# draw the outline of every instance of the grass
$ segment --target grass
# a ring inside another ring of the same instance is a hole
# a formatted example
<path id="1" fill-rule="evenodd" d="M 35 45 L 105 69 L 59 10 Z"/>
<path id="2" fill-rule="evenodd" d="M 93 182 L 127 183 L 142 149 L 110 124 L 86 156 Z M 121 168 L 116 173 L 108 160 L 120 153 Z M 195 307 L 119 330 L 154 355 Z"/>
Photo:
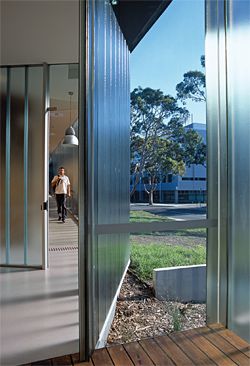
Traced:
<path id="1" fill-rule="evenodd" d="M 142 211 L 135 211 L 131 210 L 130 213 L 130 222 L 142 222 L 147 223 L 155 221 L 165 222 L 172 221 L 166 217 L 155 214 L 146 211 L 140 210 Z"/>
<path id="2" fill-rule="evenodd" d="M 202 264 L 206 263 L 206 249 L 202 246 L 198 245 L 192 249 L 179 246 L 162 245 L 149 244 L 140 244 L 133 242 L 131 248 L 131 267 L 137 274 L 142 280 L 152 280 L 153 269 L 158 268 L 177 266 L 189 265 Z"/>
<path id="3" fill-rule="evenodd" d="M 162 244 L 158 243 L 156 239 L 154 243 L 154 237 L 161 236 L 190 236 L 202 238 L 206 237 L 206 228 L 200 228 L 196 229 L 187 229 L 174 231 L 158 232 L 144 234 L 142 233 L 134 235 L 131 248 L 131 266 L 133 269 L 142 280 L 152 280 L 153 268 L 160 268 L 177 266 L 201 264 L 206 263 L 206 248 L 202 245 L 197 245 L 193 248 L 178 245 L 167 245 L 166 243 Z M 130 210 L 130 222 L 140 222 L 149 223 L 153 221 L 166 222 L 173 221 L 165 216 L 148 212 L 143 210 L 139 211 Z M 142 235 L 148 235 L 152 238 L 152 242 L 145 244 L 135 240 L 136 238 Z"/>
<path id="4" fill-rule="evenodd" d="M 180 331 L 181 329 L 181 316 L 180 312 L 178 308 L 175 308 L 172 314 L 173 324 L 173 330 L 176 331 Z"/>
<path id="5" fill-rule="evenodd" d="M 161 215 L 155 214 L 146 211 L 140 210 L 142 211 L 135 211 L 131 210 L 130 213 L 130 222 L 138 222 L 149 223 L 154 221 L 163 222 L 169 222 L 174 220 L 169 218 Z M 180 236 L 189 236 L 202 237 L 206 237 L 207 233 L 205 228 L 198 228 L 196 229 L 187 229 L 175 231 L 160 232 L 148 233 L 146 235 L 160 236 L 167 236 L 171 235 Z M 146 234 L 141 233 L 143 234 L 136 234 L 139 235 L 144 235 Z"/>
<path id="6" fill-rule="evenodd" d="M 201 237 L 205 237 L 207 236 L 207 232 L 206 228 L 198 228 L 194 229 L 187 229 L 176 231 L 171 231 L 174 235 L 181 236 L 192 236 Z"/>

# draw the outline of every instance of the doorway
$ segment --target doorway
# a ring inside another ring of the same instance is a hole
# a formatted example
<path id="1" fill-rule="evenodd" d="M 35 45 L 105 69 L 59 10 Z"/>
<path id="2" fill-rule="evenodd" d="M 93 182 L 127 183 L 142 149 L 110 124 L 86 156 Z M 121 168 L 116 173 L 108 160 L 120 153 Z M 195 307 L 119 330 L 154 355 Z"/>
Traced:
<path id="1" fill-rule="evenodd" d="M 1 297 L 1 335 L 0 339 L 1 353 L 0 364 L 21 364 L 77 352 L 79 347 L 78 286 L 78 252 L 77 243 L 78 229 L 72 218 L 76 218 L 73 197 L 67 204 L 72 215 L 67 217 L 64 234 L 60 228 L 57 234 L 62 243 L 49 246 L 47 240 L 50 212 L 48 203 L 49 195 L 49 162 L 54 161 L 48 154 L 49 128 L 49 121 L 59 134 L 56 146 L 55 135 L 50 135 L 55 150 L 59 149 L 67 127 L 78 123 L 74 110 L 77 106 L 77 102 L 71 100 L 71 108 L 69 108 L 69 101 L 67 92 L 64 105 L 59 105 L 63 91 L 63 76 L 54 78 L 56 69 L 67 71 L 65 79 L 72 75 L 72 68 L 68 65 L 4 67 L 0 69 L 1 75 L 1 175 L 6 177 L 1 186 L 1 212 L 6 214 L 1 215 L 1 275 L 0 279 Z M 74 194 L 77 194 L 77 176 L 71 173 L 72 164 L 67 164 L 65 159 L 69 152 L 78 155 L 73 147 L 64 146 L 64 159 L 59 159 L 61 165 L 69 166 L 69 174 Z M 68 229 L 76 226 L 73 249 L 69 237 L 70 233 Z M 52 106 L 54 108 L 57 94 L 57 110 L 59 117 L 53 115 Z M 74 81 L 76 86 L 78 82 L 77 76 Z M 58 119 L 59 125 L 52 124 Z M 70 113 L 73 121 L 70 125 Z M 64 119 L 69 125 L 63 125 Z M 51 93 L 49 98 L 49 88 Z"/>

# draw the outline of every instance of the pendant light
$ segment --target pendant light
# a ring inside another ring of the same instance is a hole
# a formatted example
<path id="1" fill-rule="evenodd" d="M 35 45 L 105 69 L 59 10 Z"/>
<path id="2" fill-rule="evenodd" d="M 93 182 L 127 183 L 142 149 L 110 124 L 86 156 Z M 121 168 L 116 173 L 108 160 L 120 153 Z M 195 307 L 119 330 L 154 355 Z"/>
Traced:
<path id="1" fill-rule="evenodd" d="M 67 128 L 65 132 L 65 136 L 63 141 L 63 145 L 73 146 L 77 146 L 79 145 L 78 138 L 76 137 L 74 128 L 71 126 Z M 70 102 L 70 124 L 71 122 L 71 99 L 73 95 L 73 93 L 74 92 L 70 91 L 67 93 L 69 94 Z"/>

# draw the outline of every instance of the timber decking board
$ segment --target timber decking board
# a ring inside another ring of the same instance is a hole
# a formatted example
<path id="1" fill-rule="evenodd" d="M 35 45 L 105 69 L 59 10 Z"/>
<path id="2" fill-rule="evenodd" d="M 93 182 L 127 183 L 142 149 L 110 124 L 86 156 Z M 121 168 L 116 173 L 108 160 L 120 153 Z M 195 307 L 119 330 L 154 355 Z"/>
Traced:
<path id="1" fill-rule="evenodd" d="M 122 345 L 118 345 L 116 346 L 112 346 L 107 348 L 107 352 L 108 351 L 113 362 L 116 366 L 132 366 L 134 365 L 129 356 Z"/>
<path id="2" fill-rule="evenodd" d="M 72 363 L 70 355 L 66 355 L 68 356 L 57 357 L 52 360 L 52 365 L 55 366 L 68 366 L 68 365 L 72 366 Z"/>
<path id="3" fill-rule="evenodd" d="M 237 365 L 242 366 L 249 366 L 249 358 L 230 343 L 225 339 L 219 335 L 214 331 L 207 327 L 203 327 L 205 328 L 198 328 L 197 331 L 204 335 L 204 336 L 218 348 L 234 361 Z"/>
<path id="4" fill-rule="evenodd" d="M 234 333 L 228 329 L 224 329 L 226 328 L 221 324 L 217 323 L 213 324 L 208 325 L 208 327 L 216 331 L 216 333 L 217 333 L 224 338 L 235 347 L 240 351 L 245 354 L 249 359 L 250 357 L 250 347 L 249 343 L 244 340 Z"/>
<path id="5" fill-rule="evenodd" d="M 180 332 L 178 332 L 170 335 L 170 337 L 186 354 L 193 362 L 194 365 L 206 365 L 213 366 L 216 364 L 203 352 L 192 342 L 185 335 Z"/>
<path id="6" fill-rule="evenodd" d="M 106 348 L 101 348 L 103 349 L 99 349 L 95 350 L 92 356 L 92 361 L 94 365 L 95 366 L 112 366 L 114 365 L 112 361 Z"/>
<path id="7" fill-rule="evenodd" d="M 167 354 L 174 362 L 177 365 L 193 366 L 193 363 L 186 355 L 175 343 L 175 342 L 171 340 L 168 336 L 160 336 L 155 338 L 155 340 L 159 345 Z"/>
<path id="8" fill-rule="evenodd" d="M 148 356 L 144 350 L 138 342 L 132 342 L 130 343 L 124 344 L 124 347 L 127 352 L 133 361 L 134 365 L 139 366 L 150 366 L 154 365 L 154 364 Z"/>
<path id="9" fill-rule="evenodd" d="M 65 366 L 69 365 L 74 366 L 175 366 L 211 365 L 224 366 L 250 366 L 249 349 L 249 344 L 229 330 L 224 328 L 221 324 L 211 324 L 210 326 L 173 333 L 169 335 L 160 336 L 120 345 L 116 345 L 105 348 L 95 350 L 89 362 L 80 362 L 78 353 L 62 357 L 58 357 L 51 360 L 42 361 L 22 366 L 57 366 L 61 365 Z"/>
<path id="10" fill-rule="evenodd" d="M 197 331 L 194 329 L 190 330 L 188 330 L 183 332 L 185 336 L 186 336 L 199 348 L 205 353 L 206 353 L 208 357 L 214 361 L 216 365 L 221 366 L 234 366 L 238 365 L 234 362 L 222 352 L 207 339 L 200 334 L 197 334 Z"/>
<path id="11" fill-rule="evenodd" d="M 80 362 L 79 359 L 79 353 L 77 353 L 72 355 L 71 354 L 72 361 L 72 365 L 75 366 L 93 366 L 93 364 L 91 360 L 91 358 L 89 362 Z"/>
<path id="12" fill-rule="evenodd" d="M 151 359 L 156 366 L 163 366 L 161 365 L 168 366 L 173 366 L 175 365 L 172 361 L 167 355 L 154 340 L 155 339 L 149 338 L 151 339 L 146 339 L 139 341 L 140 344 Z"/>

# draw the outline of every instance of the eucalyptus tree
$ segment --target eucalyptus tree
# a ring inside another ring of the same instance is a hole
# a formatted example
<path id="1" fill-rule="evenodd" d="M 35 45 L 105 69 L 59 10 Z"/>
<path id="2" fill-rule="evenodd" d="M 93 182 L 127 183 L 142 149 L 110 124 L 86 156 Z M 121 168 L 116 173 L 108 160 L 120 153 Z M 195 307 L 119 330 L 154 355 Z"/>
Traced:
<path id="1" fill-rule="evenodd" d="M 185 104 L 187 99 L 191 99 L 192 101 L 199 102 L 206 102 L 206 92 L 205 87 L 206 89 L 205 73 L 201 71 L 196 70 L 192 70 L 187 72 L 183 75 L 183 80 L 179 83 L 177 84 L 176 88 L 177 94 L 177 98 Z M 205 57 L 201 55 L 200 61 L 203 68 L 205 67 Z"/>
<path id="2" fill-rule="evenodd" d="M 173 97 L 164 93 L 158 89 L 145 88 L 137 87 L 131 94 L 131 182 L 132 183 L 131 196 L 133 195 L 139 182 L 143 180 L 145 190 L 149 196 L 149 204 L 153 204 L 153 194 L 156 189 L 160 179 L 163 179 L 169 173 L 178 174 L 182 175 L 185 171 L 185 166 L 195 159 L 198 161 L 198 157 L 197 148 L 194 152 L 194 145 L 201 142 L 197 133 L 191 134 L 185 130 L 183 125 L 189 115 L 188 111 L 184 108 L 179 107 L 177 100 Z M 192 154 L 196 152 L 196 157 L 187 155 Z"/>

